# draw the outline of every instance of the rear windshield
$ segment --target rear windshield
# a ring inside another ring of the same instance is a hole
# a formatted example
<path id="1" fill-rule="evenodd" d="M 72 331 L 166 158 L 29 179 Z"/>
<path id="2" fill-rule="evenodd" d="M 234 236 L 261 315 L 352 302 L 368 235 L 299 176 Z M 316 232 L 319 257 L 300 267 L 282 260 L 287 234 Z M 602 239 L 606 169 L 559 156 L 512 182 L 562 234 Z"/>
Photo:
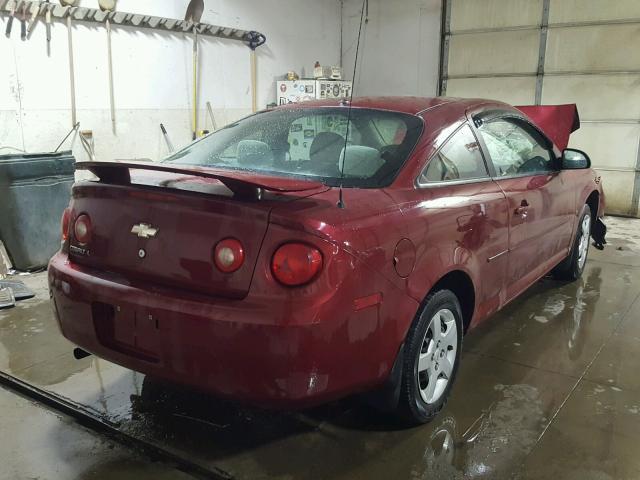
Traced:
<path id="1" fill-rule="evenodd" d="M 419 117 L 395 112 L 352 108 L 348 140 L 345 147 L 348 107 L 326 108 L 279 109 L 250 116 L 215 132 L 163 160 L 169 163 L 253 171 L 262 173 L 310 178 L 337 187 L 341 181 L 345 187 L 375 188 L 387 186 L 394 179 L 415 145 L 422 130 L 422 122 Z"/>

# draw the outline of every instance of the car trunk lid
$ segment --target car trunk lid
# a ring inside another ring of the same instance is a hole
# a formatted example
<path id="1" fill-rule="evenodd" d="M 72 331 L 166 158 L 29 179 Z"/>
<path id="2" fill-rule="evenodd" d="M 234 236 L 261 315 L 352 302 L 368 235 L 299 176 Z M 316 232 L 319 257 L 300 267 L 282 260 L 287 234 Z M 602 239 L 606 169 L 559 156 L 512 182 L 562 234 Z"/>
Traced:
<path id="1" fill-rule="evenodd" d="M 243 298 L 248 291 L 272 209 L 277 205 L 326 189 L 322 184 L 295 179 L 247 175 L 243 172 L 229 172 L 203 168 L 178 168 L 154 164 L 85 162 L 77 166 L 89 170 L 100 178 L 100 182 L 86 182 L 75 185 L 73 193 L 73 215 L 88 214 L 92 223 L 92 238 L 88 245 L 81 245 L 71 234 L 69 251 L 72 262 L 122 274 L 128 279 L 145 281 L 197 292 L 232 298 Z M 245 262 L 235 273 L 224 273 L 215 268 L 212 252 L 219 241 L 229 237 L 238 239 L 244 247 Z"/>

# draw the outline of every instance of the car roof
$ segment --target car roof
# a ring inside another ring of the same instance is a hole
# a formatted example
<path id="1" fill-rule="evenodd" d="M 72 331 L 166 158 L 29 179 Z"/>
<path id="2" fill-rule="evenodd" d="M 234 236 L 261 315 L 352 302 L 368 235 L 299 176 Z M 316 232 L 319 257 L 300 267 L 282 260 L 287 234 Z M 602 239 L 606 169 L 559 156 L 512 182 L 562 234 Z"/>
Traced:
<path id="1" fill-rule="evenodd" d="M 365 97 L 354 97 L 352 103 L 352 108 L 366 108 L 400 112 L 415 115 L 428 110 L 445 105 L 453 109 L 465 111 L 470 108 L 485 106 L 494 108 L 505 107 L 509 109 L 514 108 L 509 105 L 494 100 L 447 97 L 390 96 L 367 96 Z M 348 105 L 344 99 L 330 99 L 326 100 L 315 100 L 283 105 L 276 107 L 278 109 L 299 109 L 323 107 L 339 107 Z"/>

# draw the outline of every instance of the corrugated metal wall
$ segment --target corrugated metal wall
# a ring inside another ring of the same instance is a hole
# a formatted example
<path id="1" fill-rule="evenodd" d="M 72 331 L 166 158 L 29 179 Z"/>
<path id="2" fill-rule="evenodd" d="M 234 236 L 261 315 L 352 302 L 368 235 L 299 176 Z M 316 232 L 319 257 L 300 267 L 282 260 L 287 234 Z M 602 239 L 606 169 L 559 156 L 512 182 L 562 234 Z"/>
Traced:
<path id="1" fill-rule="evenodd" d="M 571 145 L 589 152 L 595 168 L 603 175 L 609 213 L 639 216 L 640 179 L 640 0 L 445 0 L 445 33 L 443 47 L 441 94 L 453 96 L 494 98 L 514 104 L 544 104 L 577 103 L 583 125 L 572 137 Z"/>

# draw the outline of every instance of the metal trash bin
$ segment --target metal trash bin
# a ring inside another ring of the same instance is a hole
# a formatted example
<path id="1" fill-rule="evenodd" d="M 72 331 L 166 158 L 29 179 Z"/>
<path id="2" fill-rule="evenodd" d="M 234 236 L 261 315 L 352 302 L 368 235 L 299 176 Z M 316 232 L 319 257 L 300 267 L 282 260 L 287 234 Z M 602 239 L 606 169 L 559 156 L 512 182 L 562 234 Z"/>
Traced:
<path id="1" fill-rule="evenodd" d="M 59 249 L 61 237 L 60 221 L 63 210 L 69 203 L 71 188 L 74 181 L 75 159 L 70 151 L 65 152 L 11 155 L 0 155 L 0 237 L 6 248 L 14 268 L 24 271 L 35 270 L 46 266 L 50 258 Z"/>

